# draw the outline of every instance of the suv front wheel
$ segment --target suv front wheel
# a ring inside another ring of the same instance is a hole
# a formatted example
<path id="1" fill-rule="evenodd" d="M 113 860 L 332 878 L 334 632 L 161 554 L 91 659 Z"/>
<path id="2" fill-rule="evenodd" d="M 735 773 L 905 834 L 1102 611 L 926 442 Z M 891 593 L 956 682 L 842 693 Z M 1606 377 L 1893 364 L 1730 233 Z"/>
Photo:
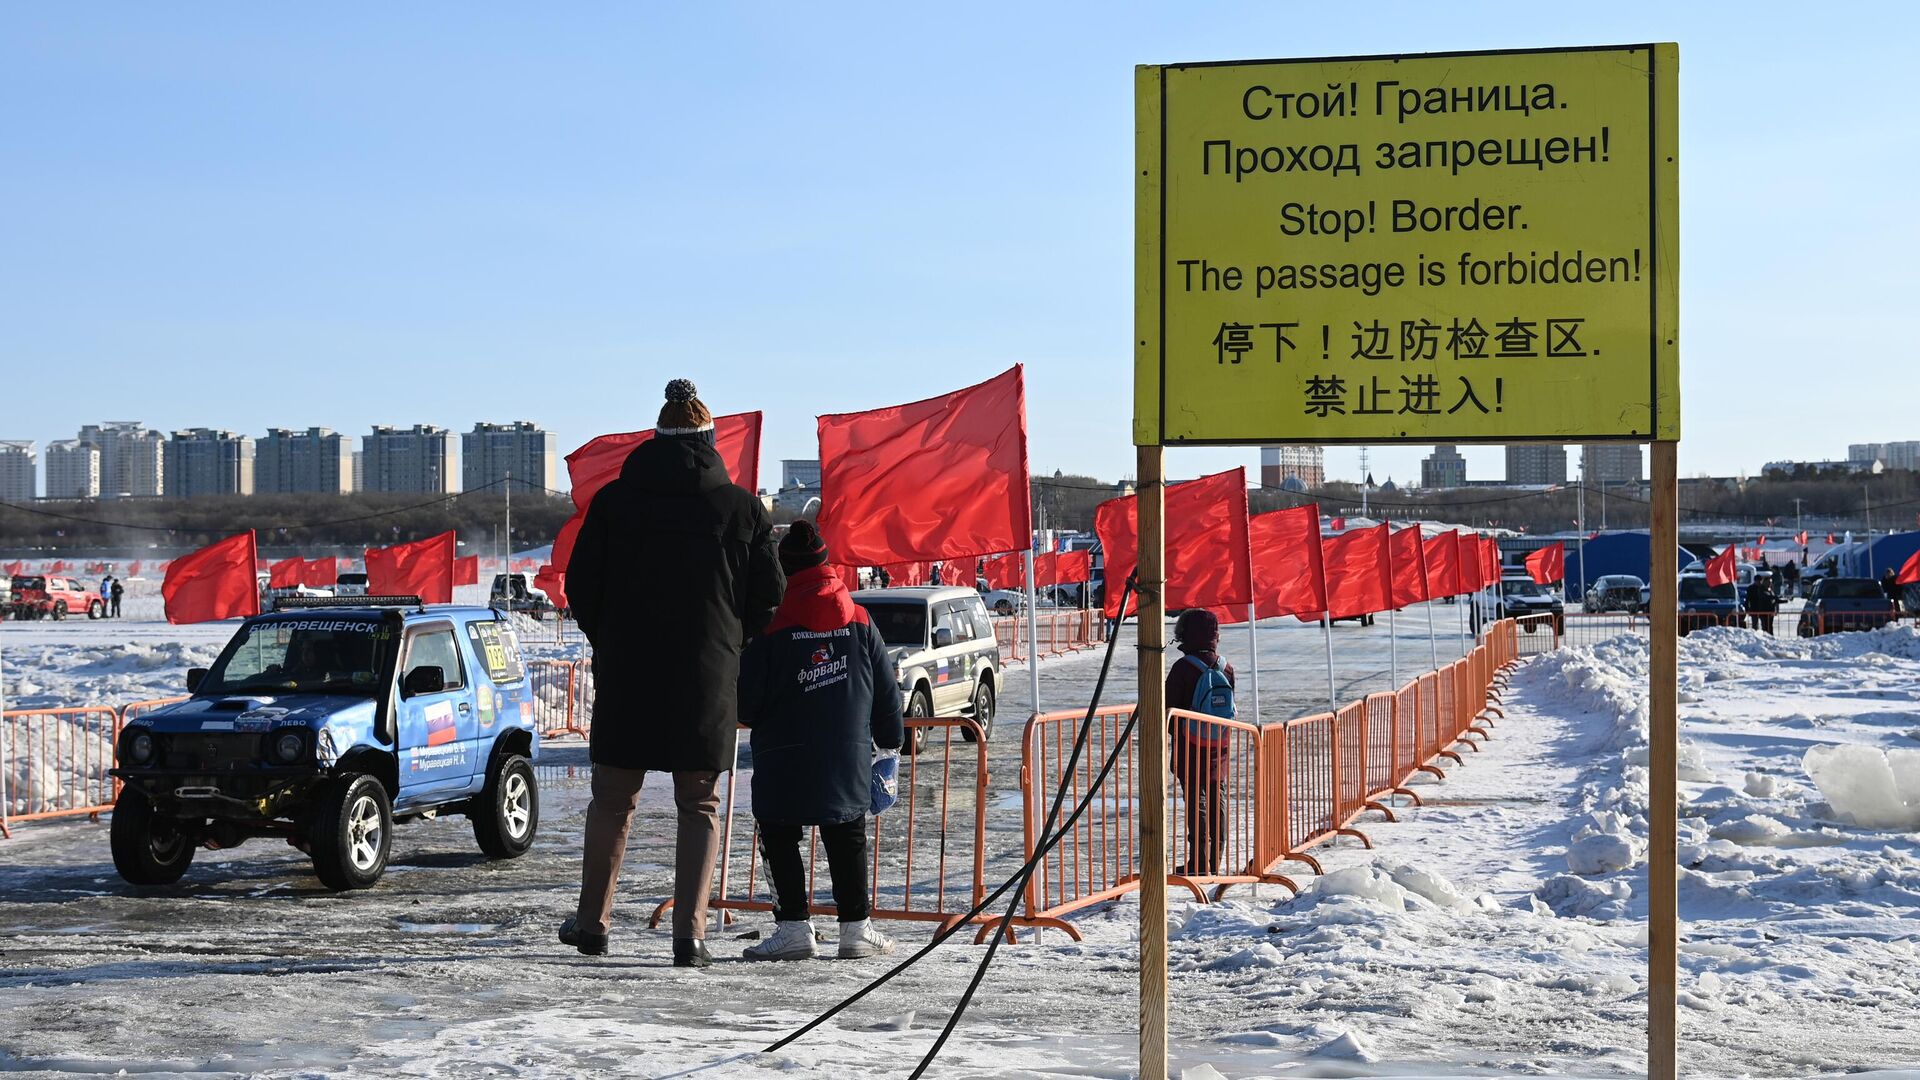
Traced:
<path id="1" fill-rule="evenodd" d="M 925 688 L 917 688 L 911 693 L 905 712 L 906 719 L 932 718 L 933 712 L 930 695 Z M 927 727 L 910 727 L 907 733 L 909 738 L 905 740 L 907 752 L 917 756 L 921 753 L 927 740 Z"/>
<path id="2" fill-rule="evenodd" d="M 341 891 L 371 887 L 382 876 L 390 853 L 393 824 L 389 798 L 382 784 L 372 776 L 347 774 L 330 782 L 322 791 L 312 830 L 312 856 L 316 874 L 329 889 Z"/>
<path id="3" fill-rule="evenodd" d="M 132 786 L 125 786 L 116 800 L 110 826 L 110 847 L 116 869 L 125 881 L 137 885 L 163 885 L 175 883 L 184 875 L 194 856 L 194 838 L 185 821 L 159 813 L 144 792 Z"/>
<path id="4" fill-rule="evenodd" d="M 971 717 L 979 727 L 978 739 L 990 740 L 992 734 L 996 707 L 996 696 L 992 685 L 984 679 L 978 683 L 973 696 Z M 969 728 L 963 728 L 963 735 L 968 742 L 976 741 L 975 732 Z"/>
<path id="5" fill-rule="evenodd" d="M 527 758 L 517 755 L 504 755 L 497 760 L 482 790 L 475 798 L 468 811 L 477 843 L 484 853 L 493 859 L 511 859 L 523 854 L 531 847 L 537 829 L 539 813 L 537 784 L 533 770 Z"/>

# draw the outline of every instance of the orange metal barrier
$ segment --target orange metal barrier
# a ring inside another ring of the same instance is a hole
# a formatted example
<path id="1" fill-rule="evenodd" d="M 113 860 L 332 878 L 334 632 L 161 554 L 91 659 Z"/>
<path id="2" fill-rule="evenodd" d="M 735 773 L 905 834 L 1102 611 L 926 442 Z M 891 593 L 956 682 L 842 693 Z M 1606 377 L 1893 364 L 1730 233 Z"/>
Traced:
<path id="1" fill-rule="evenodd" d="M 926 733 L 922 753 L 900 757 L 899 800 L 887 813 L 871 818 L 869 883 L 871 918 L 955 924 L 986 896 L 987 742 L 974 720 L 959 717 L 907 718 L 906 745 L 911 746 L 918 732 Z M 771 888 L 761 872 L 757 827 L 752 823 L 750 799 L 742 802 L 737 770 L 729 775 L 723 846 L 710 906 L 728 918 L 731 911 L 773 911 Z M 818 831 L 810 833 L 808 882 L 812 915 L 833 915 L 837 909 L 821 893 Z M 670 898 L 655 909 L 649 925 L 657 927 L 674 903 Z M 736 815 L 747 818 L 747 828 L 735 830 Z"/>
<path id="2" fill-rule="evenodd" d="M 11 710 L 0 714 L 0 837 L 10 837 L 12 823 L 80 816 L 93 816 L 112 809 L 117 784 L 107 771 L 113 767 L 122 718 L 118 710 L 104 706 Z"/>
<path id="3" fill-rule="evenodd" d="M 525 661 L 527 676 L 533 692 L 535 725 L 543 739 L 568 734 L 587 737 L 590 732 L 590 722 L 583 708 L 591 701 L 591 662 L 543 659 Z"/>
<path id="4" fill-rule="evenodd" d="M 1029 642 L 1025 615 L 996 616 L 991 619 L 1003 662 L 1023 662 L 1031 655 L 1049 658 L 1095 647 L 1106 642 L 1106 622 L 1098 610 L 1067 608 L 1053 610 L 1041 609 L 1035 613 L 1037 642 Z"/>

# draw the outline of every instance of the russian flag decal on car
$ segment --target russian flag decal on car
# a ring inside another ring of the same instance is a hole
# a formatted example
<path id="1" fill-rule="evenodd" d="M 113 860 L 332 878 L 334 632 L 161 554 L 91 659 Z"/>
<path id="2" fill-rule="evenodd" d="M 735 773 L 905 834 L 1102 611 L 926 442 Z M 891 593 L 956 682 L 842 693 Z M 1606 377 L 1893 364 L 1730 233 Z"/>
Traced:
<path id="1" fill-rule="evenodd" d="M 428 706 L 425 713 L 427 732 L 426 745 L 430 747 L 443 745 L 455 741 L 457 736 L 452 703 L 447 701 L 439 701 Z"/>

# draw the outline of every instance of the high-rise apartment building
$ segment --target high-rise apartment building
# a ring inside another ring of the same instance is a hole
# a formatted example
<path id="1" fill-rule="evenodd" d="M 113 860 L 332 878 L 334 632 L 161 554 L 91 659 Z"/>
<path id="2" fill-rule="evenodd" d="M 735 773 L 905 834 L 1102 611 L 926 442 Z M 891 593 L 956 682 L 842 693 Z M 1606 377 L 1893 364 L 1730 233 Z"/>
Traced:
<path id="1" fill-rule="evenodd" d="M 105 497 L 156 497 L 166 492 L 164 459 L 167 437 L 159 430 L 142 428 L 140 421 L 109 421 L 102 424 L 82 426 L 78 434 L 78 441 L 93 445 L 99 454 L 99 490 Z"/>
<path id="2" fill-rule="evenodd" d="M 1308 489 L 1320 487 L 1325 484 L 1324 447 L 1316 445 L 1284 445 L 1261 447 L 1260 486 L 1271 488 L 1286 486 L 1289 479 L 1298 480 L 1298 485 Z"/>
<path id="3" fill-rule="evenodd" d="M 79 499 L 98 498 L 101 493 L 101 453 L 94 444 L 75 439 L 55 441 L 48 444 L 46 452 L 46 496 L 50 499 Z"/>
<path id="4" fill-rule="evenodd" d="M 254 489 L 254 439 L 229 431 L 205 428 L 177 430 L 166 444 L 165 457 L 166 494 L 170 497 L 188 498 L 211 495 L 252 494 Z"/>
<path id="5" fill-rule="evenodd" d="M 1901 441 L 1897 442 L 1854 444 L 1849 446 L 1848 461 L 1865 465 L 1875 461 L 1881 462 L 1887 469 L 1920 470 L 1920 441 Z"/>
<path id="6" fill-rule="evenodd" d="M 1421 487 L 1428 490 L 1457 488 L 1466 485 L 1466 461 L 1453 444 L 1440 444 L 1421 462 Z"/>
<path id="7" fill-rule="evenodd" d="M 325 427 L 311 427 L 305 430 L 270 428 L 266 436 L 255 443 L 254 492 L 262 494 L 305 493 L 341 494 L 353 490 L 353 454 L 348 438 Z"/>
<path id="8" fill-rule="evenodd" d="M 821 482 L 821 462 L 817 459 L 783 459 L 781 463 L 782 469 L 782 490 L 802 488 L 818 489 Z"/>
<path id="9" fill-rule="evenodd" d="M 377 425 L 363 438 L 361 467 L 364 491 L 445 494 L 454 491 L 453 439 L 447 429 L 436 425 L 417 424 L 408 429 Z"/>
<path id="10" fill-rule="evenodd" d="M 1506 468 L 1505 479 L 1509 485 L 1541 486 L 1566 483 L 1567 479 L 1567 455 L 1565 446 L 1558 444 L 1518 444 L 1505 447 Z"/>
<path id="11" fill-rule="evenodd" d="M 1582 450 L 1582 477 L 1585 484 L 1637 483 L 1645 478 L 1641 448 L 1638 444 L 1607 443 L 1583 445 Z"/>
<path id="12" fill-rule="evenodd" d="M 462 435 L 462 490 L 470 491 L 499 484 L 510 476 L 514 489 L 522 491 L 538 488 L 554 489 L 557 481 L 557 437 L 528 420 L 509 423 L 476 423 L 473 430 Z"/>
<path id="13" fill-rule="evenodd" d="M 32 502 L 36 493 L 36 454 L 32 440 L 0 440 L 0 501 L 15 503 Z"/>

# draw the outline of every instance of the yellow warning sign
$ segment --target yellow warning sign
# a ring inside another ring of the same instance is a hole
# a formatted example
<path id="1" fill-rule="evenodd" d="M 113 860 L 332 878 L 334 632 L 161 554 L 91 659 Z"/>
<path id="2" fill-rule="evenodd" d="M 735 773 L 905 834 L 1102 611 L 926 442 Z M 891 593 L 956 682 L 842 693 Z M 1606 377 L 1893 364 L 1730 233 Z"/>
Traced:
<path id="1" fill-rule="evenodd" d="M 1677 343 L 1677 46 L 1657 45 L 1152 66 L 1137 69 L 1136 443 L 1642 441 L 1679 438 Z"/>

